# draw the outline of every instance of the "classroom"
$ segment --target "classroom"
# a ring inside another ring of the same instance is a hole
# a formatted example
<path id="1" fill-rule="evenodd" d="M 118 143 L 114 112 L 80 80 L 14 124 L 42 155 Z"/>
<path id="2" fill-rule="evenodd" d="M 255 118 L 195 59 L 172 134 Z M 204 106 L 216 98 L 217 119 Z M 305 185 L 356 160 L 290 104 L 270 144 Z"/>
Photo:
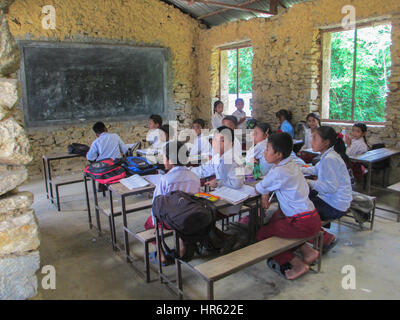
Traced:
<path id="1" fill-rule="evenodd" d="M 0 300 L 388 300 L 399 299 L 400 261 L 400 137 L 400 1 L 394 0 L 86 0 L 0 0 Z M 177 225 L 181 211 L 195 223 Z M 197 215 L 189 216 L 189 204 L 197 207 Z"/>

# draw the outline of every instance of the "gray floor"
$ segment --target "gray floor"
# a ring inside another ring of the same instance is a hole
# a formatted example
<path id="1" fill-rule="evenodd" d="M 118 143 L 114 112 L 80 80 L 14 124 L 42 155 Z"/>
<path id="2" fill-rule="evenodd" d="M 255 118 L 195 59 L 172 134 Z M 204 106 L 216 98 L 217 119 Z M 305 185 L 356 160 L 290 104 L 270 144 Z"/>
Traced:
<path id="1" fill-rule="evenodd" d="M 377 210 L 377 217 L 373 231 L 363 231 L 343 225 L 333 224 L 331 230 L 339 239 L 337 246 L 324 256 L 321 273 L 310 272 L 304 276 L 294 281 L 287 281 L 266 267 L 264 261 L 217 282 L 215 286 L 215 298 L 220 299 L 252 299 L 256 300 L 271 299 L 400 299 L 399 287 L 400 283 L 400 226 L 394 215 Z M 39 293 L 36 299 L 177 299 L 175 295 L 164 285 L 157 280 L 157 274 L 152 272 L 152 283 L 146 284 L 142 275 L 124 261 L 121 253 L 113 252 L 106 236 L 99 237 L 96 230 L 88 227 L 85 197 L 83 183 L 62 187 L 62 211 L 58 212 L 45 196 L 43 180 L 34 179 L 19 189 L 31 191 L 35 195 L 34 207 L 39 221 L 41 242 L 40 251 L 42 267 L 46 265 L 53 265 L 56 270 L 56 290 L 43 290 L 41 284 L 43 275 L 38 271 L 39 285 Z M 184 289 L 190 299 L 204 299 L 206 292 L 205 282 L 184 268 L 183 273 Z M 354 265 L 356 272 L 356 289 L 342 289 L 342 280 L 345 275 L 340 272 L 345 265 Z M 143 230 L 143 225 L 149 214 L 149 210 L 129 215 L 129 225 L 135 230 Z M 398 207 L 397 196 L 387 193 L 380 193 L 379 204 Z M 143 250 L 141 244 L 131 240 L 134 251 L 139 259 L 134 264 L 138 270 L 143 270 Z M 118 242 L 122 244 L 121 217 L 117 221 Z M 108 221 L 102 216 L 102 225 L 108 234 Z M 168 267 L 167 272 L 173 275 L 174 267 Z"/>

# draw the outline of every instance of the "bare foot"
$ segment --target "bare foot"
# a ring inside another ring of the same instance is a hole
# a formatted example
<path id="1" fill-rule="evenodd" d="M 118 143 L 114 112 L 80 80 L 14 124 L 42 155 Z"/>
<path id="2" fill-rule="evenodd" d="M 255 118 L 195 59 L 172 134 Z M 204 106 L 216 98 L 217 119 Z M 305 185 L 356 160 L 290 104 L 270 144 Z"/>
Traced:
<path id="1" fill-rule="evenodd" d="M 319 252 L 307 244 L 305 242 L 300 248 L 301 251 L 303 255 L 303 262 L 309 265 L 311 264 L 318 259 L 319 255 Z"/>
<path id="2" fill-rule="evenodd" d="M 292 268 L 289 270 L 285 271 L 285 275 L 288 280 L 292 280 L 297 278 L 306 273 L 309 271 L 309 266 L 299 259 L 300 258 L 295 257 L 289 262 L 292 264 Z"/>

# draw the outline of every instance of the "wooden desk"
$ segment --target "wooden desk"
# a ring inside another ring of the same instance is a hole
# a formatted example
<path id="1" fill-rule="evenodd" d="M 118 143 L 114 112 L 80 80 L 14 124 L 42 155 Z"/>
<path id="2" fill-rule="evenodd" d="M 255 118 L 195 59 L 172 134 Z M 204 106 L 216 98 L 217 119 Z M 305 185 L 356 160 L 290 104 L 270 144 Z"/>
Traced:
<path id="1" fill-rule="evenodd" d="M 372 164 L 386 159 L 390 159 L 391 157 L 395 155 L 400 154 L 400 150 L 393 149 L 389 148 L 381 148 L 369 151 L 361 155 L 350 157 L 350 161 L 362 163 L 366 165 L 368 169 L 367 184 L 367 194 L 370 195 L 371 186 L 372 170 Z"/>
<path id="2" fill-rule="evenodd" d="M 42 161 L 44 180 L 47 199 L 50 199 L 51 203 L 55 205 L 54 198 L 52 182 L 51 165 L 51 161 L 81 157 L 80 155 L 65 153 L 54 153 L 56 154 L 42 155 Z"/>

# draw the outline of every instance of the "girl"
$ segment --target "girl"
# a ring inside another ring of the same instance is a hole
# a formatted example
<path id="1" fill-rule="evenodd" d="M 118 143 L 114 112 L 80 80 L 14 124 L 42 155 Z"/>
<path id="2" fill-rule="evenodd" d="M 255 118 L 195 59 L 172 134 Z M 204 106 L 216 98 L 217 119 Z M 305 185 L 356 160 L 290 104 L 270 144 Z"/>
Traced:
<path id="1" fill-rule="evenodd" d="M 214 106 L 212 120 L 212 125 L 213 129 L 217 129 L 217 128 L 222 126 L 222 121 L 224 117 L 224 115 L 222 114 L 224 107 L 223 102 L 219 100 L 214 103 Z"/>
<path id="2" fill-rule="evenodd" d="M 351 138 L 347 135 L 346 136 L 347 152 L 346 152 L 348 156 L 356 156 L 364 153 L 368 151 L 368 146 L 366 138 L 367 126 L 363 123 L 357 123 L 353 125 L 352 129 Z"/>
<path id="3" fill-rule="evenodd" d="M 268 137 L 271 132 L 271 126 L 267 123 L 258 123 L 255 127 L 253 131 L 253 137 L 254 147 L 250 148 L 246 155 L 246 164 L 253 169 L 255 163 L 260 165 L 262 177 L 266 175 L 272 166 L 266 161 L 264 156 L 264 152 L 266 148 L 268 140 Z"/>
<path id="4" fill-rule="evenodd" d="M 318 115 L 314 113 L 309 113 L 306 118 L 306 122 L 308 127 L 305 132 L 305 139 L 304 144 L 300 150 L 300 151 L 299 155 L 301 159 L 307 163 L 311 163 L 312 161 L 316 156 L 317 155 L 309 153 L 305 152 L 301 152 L 304 150 L 312 148 L 311 143 L 312 137 L 312 133 L 314 133 L 319 126 L 320 128 L 321 124 L 320 119 Z"/>
<path id="5" fill-rule="evenodd" d="M 312 190 L 310 194 L 310 199 L 314 204 L 322 220 L 330 220 L 337 219 L 344 215 L 350 206 L 352 199 L 352 193 L 351 180 L 348 169 L 349 167 L 349 159 L 345 152 L 346 148 L 342 139 L 335 131 L 334 129 L 328 126 L 320 126 L 312 135 L 312 148 L 314 152 L 321 152 L 321 159 L 315 167 L 302 168 L 303 175 L 305 174 L 317 176 L 317 180 L 306 180 Z M 336 242 L 335 236 L 324 231 L 324 252 L 328 251 Z"/>
<path id="6" fill-rule="evenodd" d="M 283 132 L 287 132 L 293 139 L 294 137 L 294 130 L 292 124 L 291 125 L 292 114 L 291 112 L 284 109 L 282 109 L 276 113 L 276 116 L 278 121 L 278 125 L 281 131 Z"/>

